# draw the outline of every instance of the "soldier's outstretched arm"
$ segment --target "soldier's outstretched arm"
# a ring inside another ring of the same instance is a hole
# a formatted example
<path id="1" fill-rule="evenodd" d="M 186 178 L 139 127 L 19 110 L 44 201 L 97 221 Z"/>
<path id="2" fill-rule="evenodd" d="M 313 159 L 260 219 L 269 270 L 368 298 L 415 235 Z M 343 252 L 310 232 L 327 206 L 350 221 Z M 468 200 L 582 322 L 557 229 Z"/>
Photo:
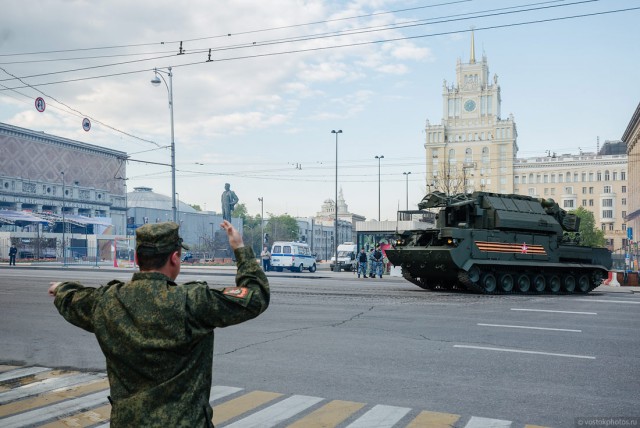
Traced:
<path id="1" fill-rule="evenodd" d="M 270 292 L 267 278 L 262 269 L 257 262 L 253 250 L 249 247 L 245 247 L 241 235 L 226 219 L 220 226 L 226 231 L 229 243 L 235 254 L 237 266 L 236 287 L 228 287 L 221 290 L 211 289 L 196 283 L 188 283 L 183 285 L 192 288 L 189 292 L 189 309 L 193 316 L 194 327 L 210 328 L 227 326 L 237 324 L 256 317 L 267 309 L 270 299 Z"/>

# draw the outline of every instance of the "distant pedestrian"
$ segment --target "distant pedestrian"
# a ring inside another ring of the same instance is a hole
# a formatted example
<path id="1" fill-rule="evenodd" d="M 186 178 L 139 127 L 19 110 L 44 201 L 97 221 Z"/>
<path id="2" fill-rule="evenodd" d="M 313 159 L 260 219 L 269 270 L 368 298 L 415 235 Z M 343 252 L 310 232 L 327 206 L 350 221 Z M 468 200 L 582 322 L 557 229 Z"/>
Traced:
<path id="1" fill-rule="evenodd" d="M 382 251 L 381 251 L 379 246 L 376 246 L 375 251 L 374 251 L 372 256 L 374 264 L 374 268 L 373 277 L 377 275 L 381 278 L 382 278 L 383 270 L 383 256 Z"/>
<path id="2" fill-rule="evenodd" d="M 369 253 L 367 257 L 368 259 L 368 277 L 371 278 L 375 278 L 375 263 L 373 258 L 374 248 L 371 248 Z"/>
<path id="3" fill-rule="evenodd" d="M 12 244 L 9 251 L 9 265 L 15 265 L 17 250 L 15 244 Z"/>
<path id="4" fill-rule="evenodd" d="M 357 262 L 357 275 L 359 279 L 361 274 L 362 274 L 363 278 L 367 278 L 367 255 L 364 248 L 363 247 L 358 255 Z"/>
<path id="5" fill-rule="evenodd" d="M 264 246 L 261 255 L 263 270 L 266 272 L 270 270 L 270 266 L 271 254 L 269 251 L 267 246 Z"/>

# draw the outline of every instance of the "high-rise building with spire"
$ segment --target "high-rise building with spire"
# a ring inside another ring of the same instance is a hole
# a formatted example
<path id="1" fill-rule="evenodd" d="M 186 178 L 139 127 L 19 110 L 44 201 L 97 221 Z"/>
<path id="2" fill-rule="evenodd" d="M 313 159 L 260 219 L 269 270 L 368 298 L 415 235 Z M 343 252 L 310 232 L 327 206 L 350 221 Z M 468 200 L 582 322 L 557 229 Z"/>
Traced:
<path id="1" fill-rule="evenodd" d="M 506 119 L 501 118 L 501 91 L 496 73 L 491 79 L 487 59 L 484 53 L 480 62 L 476 62 L 474 35 L 472 30 L 469 63 L 463 63 L 459 58 L 456 67 L 456 82 L 450 85 L 445 80 L 442 87 L 443 107 L 443 116 L 439 125 L 432 125 L 427 118 L 425 133 L 427 185 L 429 190 L 439 190 L 449 194 L 482 190 L 503 193 L 513 193 L 513 162 L 518 150 L 516 125 L 512 114 Z"/>

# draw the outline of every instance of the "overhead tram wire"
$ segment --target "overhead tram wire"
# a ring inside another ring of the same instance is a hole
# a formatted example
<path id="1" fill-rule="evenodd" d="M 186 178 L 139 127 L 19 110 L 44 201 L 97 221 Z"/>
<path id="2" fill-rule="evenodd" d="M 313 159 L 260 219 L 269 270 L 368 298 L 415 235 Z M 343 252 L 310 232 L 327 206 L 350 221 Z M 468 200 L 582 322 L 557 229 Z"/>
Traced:
<path id="1" fill-rule="evenodd" d="M 395 42 L 400 41 L 455 34 L 466 33 L 472 31 L 471 29 L 465 29 L 412 36 L 408 36 L 389 39 L 377 40 L 311 48 L 249 55 L 215 59 L 211 61 L 200 61 L 175 65 L 171 66 L 175 68 L 187 67 L 210 62 L 224 62 L 293 54 L 361 46 Z M 496 25 L 481 27 L 475 27 L 474 31 L 482 31 L 514 27 L 582 18 L 625 12 L 640 10 L 640 7 L 635 7 L 582 14 L 551 18 Z M 142 70 L 114 73 L 103 75 L 70 79 L 42 83 L 31 85 L 34 86 L 45 86 L 89 80 L 153 71 L 153 69 Z M 0 89 L 0 92 L 8 90 L 21 89 L 30 86 L 26 85 Z"/>
<path id="2" fill-rule="evenodd" d="M 94 50 L 114 49 L 135 47 L 163 45 L 202 40 L 218 38 L 225 38 L 232 36 L 250 34 L 298 27 L 315 25 L 333 22 L 377 16 L 387 14 L 396 13 L 442 6 L 446 6 L 474 1 L 472 0 L 455 0 L 447 2 L 431 5 L 427 5 L 389 11 L 380 12 L 376 12 L 369 14 L 324 20 L 306 23 L 275 27 L 263 29 L 243 31 L 241 32 L 227 33 L 215 36 L 210 36 L 176 41 L 144 43 L 96 47 L 45 51 L 33 52 L 0 54 L 0 57 L 11 56 L 33 55 L 54 53 L 73 52 L 78 52 Z"/>
<path id="3" fill-rule="evenodd" d="M 400 24 L 391 24 L 369 27 L 362 27 L 357 29 L 345 30 L 315 34 L 314 36 L 338 35 L 352 35 L 354 31 L 370 29 L 378 29 L 381 31 L 392 30 L 401 25 L 405 25 L 413 23 L 429 21 L 440 19 L 472 15 L 479 13 L 493 12 L 537 5 L 561 2 L 566 0 L 550 0 L 547 1 L 522 5 L 471 12 L 409 21 L 405 21 Z M 36 63 L 107 58 L 162 54 L 171 52 L 173 51 L 165 51 L 161 52 L 129 53 L 97 56 L 79 57 L 22 61 L 0 62 L 0 65 L 6 65 Z M 190 54 L 207 52 L 210 49 L 214 52 L 236 48 L 254 47 L 263 45 L 270 42 L 284 42 L 297 41 L 302 37 L 310 37 L 308 36 L 297 36 L 293 37 L 257 42 L 249 42 L 213 48 L 203 48 L 190 49 L 186 54 Z M 270 29 L 249 31 L 245 33 L 268 31 L 275 29 L 301 26 L 310 24 L 297 24 L 292 26 L 276 27 Z M 204 37 L 202 38 L 186 40 L 184 42 L 208 39 L 212 37 Z M 42 75 L 35 75 L 33 76 L 21 76 L 24 77 L 34 77 Z M 154 57 L 150 59 L 165 58 L 163 57 Z M 385 13 L 392 13 L 398 11 L 384 12 Z M 115 63 L 112 65 L 119 65 L 122 63 Z M 365 17 L 369 15 L 364 15 L 360 17 Z M 601 1 L 599 0 L 589 0 L 592 1 Z M 111 64 L 107 64 L 103 66 L 108 66 Z M 66 70 L 69 71 L 77 71 L 75 70 Z M 334 20 L 342 20 L 342 18 Z M 236 35 L 240 34 L 244 33 L 236 33 Z M 416 8 L 406 9 L 411 10 Z"/>
<path id="4" fill-rule="evenodd" d="M 62 105 L 71 111 L 81 116 L 81 117 L 85 117 L 110 129 L 118 133 L 122 134 L 140 141 L 153 144 L 159 148 L 161 148 L 159 144 L 151 140 L 147 140 L 116 128 L 101 121 L 91 116 L 85 114 L 75 109 L 60 101 L 54 97 L 43 92 L 37 88 L 32 86 L 25 82 L 20 78 L 15 76 L 0 66 L 0 70 L 18 80 L 37 92 L 46 97 L 53 100 L 59 104 Z"/>
<path id="5" fill-rule="evenodd" d="M 396 24 L 390 24 L 382 26 L 364 27 L 348 30 L 342 30 L 312 35 L 305 35 L 279 39 L 244 43 L 232 45 L 208 48 L 198 48 L 182 51 L 177 55 L 198 55 L 204 53 L 222 52 L 224 51 L 277 45 L 281 44 L 308 41 L 331 38 L 410 28 L 421 26 L 440 24 L 475 19 L 499 16 L 510 14 L 529 12 L 553 8 L 573 6 L 588 3 L 598 2 L 602 0 L 582 0 L 571 3 L 556 4 L 548 5 L 550 3 L 557 3 L 565 0 L 553 0 L 516 6 L 478 11 L 410 21 Z M 21 76 L 23 78 L 32 78 L 117 66 L 152 61 L 169 58 L 174 58 L 177 54 L 140 59 L 58 71 Z M 529 9 L 512 10 L 512 9 L 527 7 Z M 1 82 L 13 79 L 0 79 Z"/>

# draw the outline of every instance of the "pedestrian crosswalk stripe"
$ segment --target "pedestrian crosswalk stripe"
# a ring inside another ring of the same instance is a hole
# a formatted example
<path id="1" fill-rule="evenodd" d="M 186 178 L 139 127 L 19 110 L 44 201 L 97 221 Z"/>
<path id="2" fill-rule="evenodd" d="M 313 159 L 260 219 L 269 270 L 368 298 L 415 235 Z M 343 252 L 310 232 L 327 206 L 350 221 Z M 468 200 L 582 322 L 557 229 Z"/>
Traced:
<path id="1" fill-rule="evenodd" d="M 298 395 L 294 395 L 286 399 L 278 402 L 268 407 L 227 426 L 229 428 L 270 428 L 294 416 L 323 400 L 322 398 Z"/>
<path id="2" fill-rule="evenodd" d="M 51 369 L 42 367 L 30 367 L 28 368 L 23 368 L 10 371 L 6 372 L 0 374 L 0 382 L 4 382 L 16 380 L 23 377 L 35 375 L 35 374 L 47 371 L 51 371 Z"/>
<path id="3" fill-rule="evenodd" d="M 485 418 L 477 417 L 473 416 L 465 426 L 465 428 L 506 428 L 511 427 L 511 421 L 502 420 Z"/>
<path id="4" fill-rule="evenodd" d="M 230 400 L 214 407 L 214 414 L 213 423 L 217 426 L 220 424 L 263 405 L 273 400 L 282 396 L 282 394 L 270 392 L 258 391 L 253 391 L 238 397 Z"/>
<path id="5" fill-rule="evenodd" d="M 97 406 L 106 404 L 108 402 L 107 397 L 108 393 L 101 391 L 90 395 L 66 401 L 42 408 L 29 411 L 25 413 L 21 413 L 1 420 L 3 428 L 17 428 L 31 425 L 40 424 L 48 420 L 71 414 L 74 412 L 92 408 Z"/>
<path id="6" fill-rule="evenodd" d="M 328 428 L 336 426 L 348 418 L 366 405 L 361 403 L 347 401 L 335 400 L 330 402 L 318 409 L 298 420 L 294 423 L 286 427 L 289 428 Z"/>
<path id="7" fill-rule="evenodd" d="M 465 416 L 377 404 L 370 404 L 299 395 L 291 395 L 257 390 L 249 391 L 236 387 L 216 385 L 210 389 L 210 401 L 213 406 L 213 421 L 218 428 L 264 428 L 275 427 L 298 428 L 424 428 L 442 428 L 456 426 L 467 428 L 496 428 L 523 427 L 523 423 L 515 424 L 510 421 L 473 416 Z M 105 374 L 55 370 L 41 367 L 23 368 L 5 365 L 0 367 L 0 374 L 4 375 L 4 385 L 10 387 L 8 391 L 0 392 L 0 427 L 7 428 L 37 427 L 42 428 L 109 428 L 111 407 L 108 402 L 109 386 Z M 537 425 L 527 425 L 523 428 L 544 428 Z M 27 386 L 22 386 L 21 382 L 29 382 Z"/>
<path id="8" fill-rule="evenodd" d="M 405 428 L 421 428 L 425 427 L 434 428 L 451 428 L 459 420 L 460 416 L 454 414 L 434 412 L 427 411 L 423 411 Z"/>
<path id="9" fill-rule="evenodd" d="M 0 418 L 6 416 L 25 411 L 52 404 L 98 391 L 104 391 L 104 397 L 108 395 L 109 384 L 107 379 L 105 379 L 85 384 L 66 388 L 41 395 L 37 395 L 23 400 L 12 402 L 4 405 L 0 405 Z"/>
<path id="10" fill-rule="evenodd" d="M 61 377 L 53 377 L 45 379 L 26 385 L 21 386 L 5 392 L 0 392 L 0 404 L 4 404 L 31 395 L 38 394 L 75 385 L 86 383 L 96 380 L 104 379 L 105 375 L 98 375 L 90 373 L 83 373 Z"/>
<path id="11" fill-rule="evenodd" d="M 223 398 L 227 396 L 235 393 L 242 390 L 241 388 L 224 386 L 213 386 L 210 390 L 210 402 Z"/>
<path id="12" fill-rule="evenodd" d="M 355 421 L 347 426 L 347 428 L 391 428 L 403 418 L 411 409 L 409 408 L 381 405 L 376 405 L 370 410 Z"/>

